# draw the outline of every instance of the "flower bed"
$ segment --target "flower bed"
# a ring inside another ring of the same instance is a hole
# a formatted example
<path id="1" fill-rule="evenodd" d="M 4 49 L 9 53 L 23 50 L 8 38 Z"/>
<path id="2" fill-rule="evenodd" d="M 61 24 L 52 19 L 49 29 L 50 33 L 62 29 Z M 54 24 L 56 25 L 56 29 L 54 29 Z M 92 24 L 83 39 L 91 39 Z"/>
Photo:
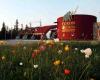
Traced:
<path id="1" fill-rule="evenodd" d="M 25 44 L 19 43 L 15 45 L 1 45 L 0 48 L 0 80 L 93 80 L 91 79 L 95 80 L 99 79 L 100 73 L 100 43 L 96 44 L 91 44 L 91 42 L 61 42 L 57 41 L 57 42 L 50 40 L 48 41 L 41 41 L 29 44 Z"/>

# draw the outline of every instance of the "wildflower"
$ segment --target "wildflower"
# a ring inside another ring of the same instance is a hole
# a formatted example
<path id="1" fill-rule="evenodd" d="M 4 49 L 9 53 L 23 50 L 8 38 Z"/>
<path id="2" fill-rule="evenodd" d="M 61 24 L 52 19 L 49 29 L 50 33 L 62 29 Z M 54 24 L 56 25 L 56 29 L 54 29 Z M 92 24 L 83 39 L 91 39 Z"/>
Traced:
<path id="1" fill-rule="evenodd" d="M 62 64 L 64 64 L 63 60 L 61 63 Z"/>
<path id="2" fill-rule="evenodd" d="M 35 53 L 32 53 L 32 58 L 33 58 L 37 55 Z"/>
<path id="3" fill-rule="evenodd" d="M 60 64 L 60 60 L 56 60 L 55 62 L 54 60 L 54 65 L 56 65 L 56 66 Z"/>
<path id="4" fill-rule="evenodd" d="M 37 50 L 34 50 L 35 55 L 36 54 L 40 53 L 40 50 L 36 49 Z"/>
<path id="5" fill-rule="evenodd" d="M 46 44 L 54 45 L 54 41 L 52 40 L 48 40 L 47 39 Z"/>
<path id="6" fill-rule="evenodd" d="M 53 40 L 55 41 L 53 42 L 59 42 L 59 39 L 57 38 Z"/>
<path id="7" fill-rule="evenodd" d="M 69 51 L 69 46 L 67 44 L 64 49 L 66 50 L 64 51 Z"/>
<path id="8" fill-rule="evenodd" d="M 41 45 L 39 48 L 40 51 L 44 51 L 46 48 L 46 46 L 45 45 Z"/>
<path id="9" fill-rule="evenodd" d="M 26 47 L 24 45 L 23 50 L 26 50 Z"/>
<path id="10" fill-rule="evenodd" d="M 68 69 L 65 69 L 64 72 L 65 75 L 68 75 L 72 72 Z"/>
<path id="11" fill-rule="evenodd" d="M 62 50 L 58 50 L 58 54 L 61 54 L 62 52 Z"/>
<path id="12" fill-rule="evenodd" d="M 89 55 L 85 55 L 85 58 L 89 58 Z"/>
<path id="13" fill-rule="evenodd" d="M 78 49 L 79 48 L 75 48 L 76 52 Z"/>
<path id="14" fill-rule="evenodd" d="M 6 41 L 0 41 L 0 45 L 5 45 L 6 43 Z"/>
<path id="15" fill-rule="evenodd" d="M 92 78 L 91 78 L 90 80 L 96 80 Z"/>
<path id="16" fill-rule="evenodd" d="M 61 42 L 60 45 L 62 46 L 64 43 Z"/>
<path id="17" fill-rule="evenodd" d="M 86 58 L 87 58 L 92 55 L 92 51 L 91 48 L 86 48 L 84 51 L 83 49 L 79 51 L 81 51 L 81 53 L 84 53 Z"/>
<path id="18" fill-rule="evenodd" d="M 2 56 L 1 59 L 4 60 L 7 58 L 4 56 Z"/>
<path id="19" fill-rule="evenodd" d="M 38 69 L 38 65 L 34 65 L 35 70 L 37 67 Z"/>
<path id="20" fill-rule="evenodd" d="M 24 64 L 21 62 L 18 64 L 21 66 Z"/>

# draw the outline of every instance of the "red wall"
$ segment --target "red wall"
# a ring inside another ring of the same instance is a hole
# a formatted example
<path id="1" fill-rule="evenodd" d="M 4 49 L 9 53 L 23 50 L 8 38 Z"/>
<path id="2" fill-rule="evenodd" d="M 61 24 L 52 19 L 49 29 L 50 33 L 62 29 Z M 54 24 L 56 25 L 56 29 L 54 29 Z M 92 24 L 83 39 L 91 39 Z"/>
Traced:
<path id="1" fill-rule="evenodd" d="M 61 40 L 92 40 L 93 38 L 93 25 L 96 21 L 96 17 L 95 16 L 87 15 L 80 15 L 76 14 L 78 15 L 72 15 L 72 19 L 69 21 L 63 21 L 63 17 L 59 17 L 57 20 L 57 24 L 58 22 L 57 26 L 58 30 L 57 28 L 57 37 Z"/>

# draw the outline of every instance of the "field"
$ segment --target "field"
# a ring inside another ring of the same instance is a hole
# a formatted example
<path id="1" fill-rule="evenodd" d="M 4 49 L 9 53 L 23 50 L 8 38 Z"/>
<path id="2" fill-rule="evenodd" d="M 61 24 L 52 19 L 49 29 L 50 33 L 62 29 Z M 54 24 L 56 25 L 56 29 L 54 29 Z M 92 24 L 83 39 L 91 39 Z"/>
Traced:
<path id="1" fill-rule="evenodd" d="M 26 44 L 21 43 L 23 42 L 18 42 L 15 44 L 14 45 L 10 45 L 5 42 L 1 42 L 0 45 L 0 80 L 100 80 L 99 78 L 100 74 L 100 42 L 96 41 L 64 41 L 62 42 L 58 41 L 49 40 L 45 41 L 39 41 L 33 42 Z"/>

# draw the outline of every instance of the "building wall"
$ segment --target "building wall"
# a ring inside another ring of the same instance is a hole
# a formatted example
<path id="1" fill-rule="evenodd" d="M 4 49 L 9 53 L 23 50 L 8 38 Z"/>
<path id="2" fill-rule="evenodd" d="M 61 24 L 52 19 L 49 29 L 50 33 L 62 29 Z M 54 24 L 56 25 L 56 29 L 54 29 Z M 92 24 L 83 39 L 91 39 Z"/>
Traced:
<path id="1" fill-rule="evenodd" d="M 95 24 L 97 20 L 95 16 L 87 15 L 72 15 L 71 20 L 64 21 L 63 18 L 64 17 L 59 17 L 57 20 L 57 24 L 58 22 L 57 26 L 58 30 L 57 28 L 57 37 L 61 40 L 92 40 L 93 38 L 93 28 L 94 22 Z"/>
<path id="2" fill-rule="evenodd" d="M 100 22 L 97 22 L 97 26 L 96 33 L 97 34 L 96 39 L 99 40 L 100 40 Z"/>

